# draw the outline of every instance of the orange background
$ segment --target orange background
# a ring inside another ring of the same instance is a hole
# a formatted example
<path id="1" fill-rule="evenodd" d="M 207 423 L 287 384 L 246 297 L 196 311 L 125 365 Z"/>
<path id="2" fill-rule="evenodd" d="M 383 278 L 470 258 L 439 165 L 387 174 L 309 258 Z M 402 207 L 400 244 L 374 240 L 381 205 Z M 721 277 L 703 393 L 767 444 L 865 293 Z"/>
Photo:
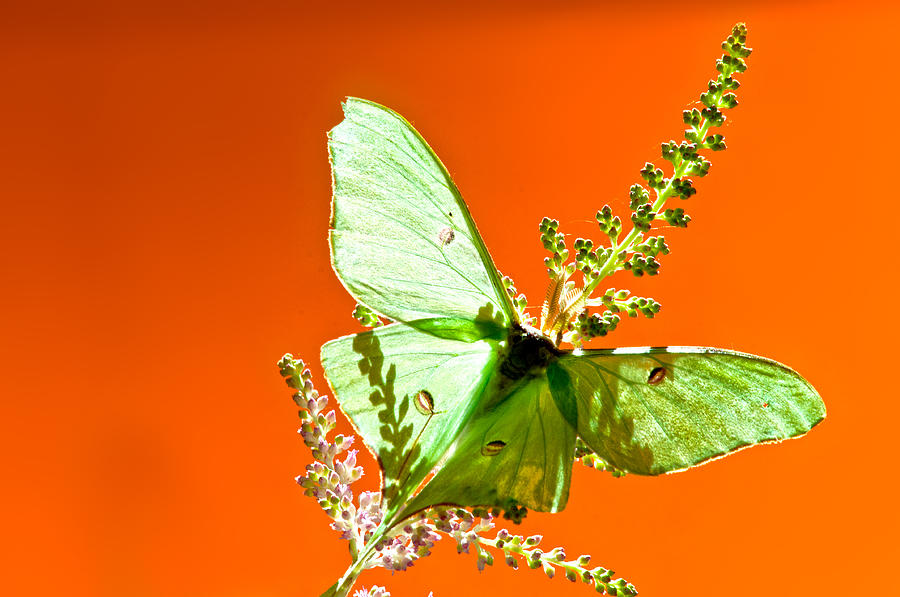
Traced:
<path id="1" fill-rule="evenodd" d="M 635 9 L 580 1 L 550 10 L 528 1 L 479 8 L 476 3 L 354 8 L 348 3 L 244 2 L 98 4 L 36 3 L 8 11 L 0 27 L 0 154 L 3 341 L 0 348 L 4 465 L 3 593 L 11 595 L 257 596 L 318 595 L 340 575 L 350 558 L 320 510 L 292 481 L 310 459 L 298 436 L 295 409 L 274 364 L 285 350 L 309 360 L 324 391 L 317 349 L 326 340 L 360 329 L 349 315 L 354 305 L 330 270 L 326 237 L 331 189 L 324 133 L 341 120 L 340 101 L 347 94 L 373 99 L 400 111 L 420 129 L 452 172 L 500 269 L 537 305 L 546 285 L 536 224 L 546 215 L 560 219 L 564 233 L 595 236 L 592 215 L 604 202 L 625 209 L 627 190 L 645 160 L 658 160 L 659 142 L 681 134 L 680 112 L 699 96 L 733 22 L 747 20 L 754 53 L 724 134 L 730 150 L 712 156 L 712 172 L 685 207 L 694 218 L 689 229 L 666 232 L 672 250 L 657 279 L 613 281 L 660 300 L 664 309 L 656 321 L 626 321 L 603 345 L 677 344 L 719 346 L 771 356 L 796 368 L 817 386 L 829 409 L 828 419 L 801 441 L 757 448 L 689 472 L 657 479 L 612 477 L 576 466 L 569 507 L 559 515 L 530 514 L 521 529 L 618 571 L 647 596 L 897 594 L 898 496 L 893 479 L 900 404 L 895 376 L 897 254 L 890 223 L 896 208 L 897 145 L 896 8 L 864 2 L 810 3 L 635 3 Z M 361 582 L 387 584 L 394 595 L 587 595 L 591 589 L 499 564 L 479 576 L 473 556 L 458 556 L 449 539 L 407 573 L 369 572 Z M 377 476 L 368 458 L 369 477 L 358 485 L 371 488 Z"/>

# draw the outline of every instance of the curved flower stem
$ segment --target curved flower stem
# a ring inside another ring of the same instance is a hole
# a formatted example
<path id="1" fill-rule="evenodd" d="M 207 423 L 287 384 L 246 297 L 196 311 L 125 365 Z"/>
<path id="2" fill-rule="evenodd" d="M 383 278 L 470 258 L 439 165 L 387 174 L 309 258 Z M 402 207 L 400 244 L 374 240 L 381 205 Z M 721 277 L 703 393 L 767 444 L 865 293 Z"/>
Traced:
<path id="1" fill-rule="evenodd" d="M 331 589 L 320 597 L 346 597 L 350 592 L 359 576 L 368 566 L 370 560 L 376 551 L 376 548 L 381 541 L 388 533 L 393 526 L 386 522 L 382 522 L 374 531 L 362 550 L 355 554 L 354 560 L 344 574 Z"/>

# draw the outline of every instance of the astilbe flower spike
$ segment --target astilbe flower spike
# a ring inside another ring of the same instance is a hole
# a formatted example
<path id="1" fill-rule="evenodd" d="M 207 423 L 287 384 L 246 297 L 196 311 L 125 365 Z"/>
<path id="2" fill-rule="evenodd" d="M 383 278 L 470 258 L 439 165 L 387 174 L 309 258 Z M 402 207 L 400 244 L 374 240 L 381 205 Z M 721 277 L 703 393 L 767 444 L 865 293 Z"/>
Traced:
<path id="1" fill-rule="evenodd" d="M 644 183 L 632 185 L 629 191 L 630 230 L 626 230 L 620 217 L 607 204 L 597 211 L 596 219 L 600 232 L 608 238 L 604 244 L 581 238 L 574 240 L 571 262 L 565 235 L 559 231 L 559 221 L 544 218 L 539 226 L 541 243 L 550 253 L 544 262 L 551 280 L 541 314 L 540 330 L 557 343 L 567 342 L 579 347 L 593 338 L 606 335 L 616 329 L 622 312 L 630 316 L 653 317 L 661 308 L 652 298 L 634 297 L 627 299 L 628 291 L 610 289 L 598 300 L 591 295 L 607 277 L 619 271 L 629 271 L 637 277 L 658 275 L 661 267 L 659 258 L 670 252 L 663 235 L 650 235 L 657 223 L 684 229 L 691 220 L 682 207 L 667 207 L 667 202 L 674 198 L 685 200 L 695 195 L 694 179 L 706 176 L 711 164 L 701 152 L 717 152 L 726 149 L 723 135 L 710 130 L 725 124 L 725 111 L 738 106 L 735 91 L 740 85 L 735 76 L 747 70 L 746 59 L 752 50 L 746 46 L 747 27 L 739 22 L 721 45 L 725 53 L 716 63 L 717 77 L 707 83 L 707 91 L 700 95 L 698 107 L 683 112 L 682 119 L 687 127 L 682 141 L 672 140 L 661 144 L 661 156 L 671 170 L 671 176 L 649 161 L 639 171 Z M 583 277 L 581 286 L 571 279 L 577 272 Z M 603 308 L 601 312 L 590 312 L 595 307 Z"/>

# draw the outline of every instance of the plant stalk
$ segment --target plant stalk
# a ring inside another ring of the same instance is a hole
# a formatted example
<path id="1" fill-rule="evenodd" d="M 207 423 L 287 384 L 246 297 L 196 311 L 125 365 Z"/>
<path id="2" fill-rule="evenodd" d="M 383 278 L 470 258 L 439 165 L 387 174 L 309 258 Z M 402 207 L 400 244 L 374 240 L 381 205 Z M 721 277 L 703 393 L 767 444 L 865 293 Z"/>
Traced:
<path id="1" fill-rule="evenodd" d="M 385 537 L 392 526 L 389 525 L 387 521 L 383 521 L 375 530 L 369 540 L 362 549 L 358 553 L 351 564 L 340 579 L 330 588 L 319 597 L 347 597 L 361 573 L 366 569 L 370 559 L 376 550 L 376 545 Z"/>

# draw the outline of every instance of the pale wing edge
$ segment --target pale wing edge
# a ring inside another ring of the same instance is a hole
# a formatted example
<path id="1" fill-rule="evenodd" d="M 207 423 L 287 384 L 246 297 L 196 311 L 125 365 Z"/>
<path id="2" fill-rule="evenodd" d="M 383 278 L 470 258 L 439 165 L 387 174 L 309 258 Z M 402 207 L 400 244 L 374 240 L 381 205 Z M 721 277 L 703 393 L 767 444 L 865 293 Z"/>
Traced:
<path id="1" fill-rule="evenodd" d="M 638 473 L 642 476 L 657 476 L 682 472 L 732 455 L 743 450 L 757 446 L 781 443 L 785 441 L 802 438 L 823 421 L 827 415 L 826 408 L 819 393 L 809 381 L 792 368 L 776 360 L 740 351 L 710 347 L 682 346 L 649 346 L 623 347 L 608 349 L 576 349 L 570 352 L 566 356 L 582 357 L 601 356 L 614 356 L 668 354 L 708 354 L 733 356 L 763 362 L 777 367 L 801 380 L 812 395 L 819 399 L 821 406 L 821 415 L 815 420 L 810 422 L 809 427 L 806 431 L 786 437 L 767 439 L 741 445 L 719 454 L 714 455 L 683 467 L 654 473 Z M 570 374 L 577 375 L 577 371 L 565 367 Z M 565 357 L 561 365 L 565 366 Z"/>
<path id="2" fill-rule="evenodd" d="M 776 366 L 794 375 L 804 382 L 807 387 L 811 392 L 820 397 L 814 386 L 794 369 L 774 359 L 740 351 L 710 347 L 682 346 L 672 345 L 668 346 L 651 346 L 621 347 L 609 349 L 576 349 L 568 353 L 574 356 L 616 356 L 662 354 L 715 354 L 739 357 L 762 362 Z"/>

